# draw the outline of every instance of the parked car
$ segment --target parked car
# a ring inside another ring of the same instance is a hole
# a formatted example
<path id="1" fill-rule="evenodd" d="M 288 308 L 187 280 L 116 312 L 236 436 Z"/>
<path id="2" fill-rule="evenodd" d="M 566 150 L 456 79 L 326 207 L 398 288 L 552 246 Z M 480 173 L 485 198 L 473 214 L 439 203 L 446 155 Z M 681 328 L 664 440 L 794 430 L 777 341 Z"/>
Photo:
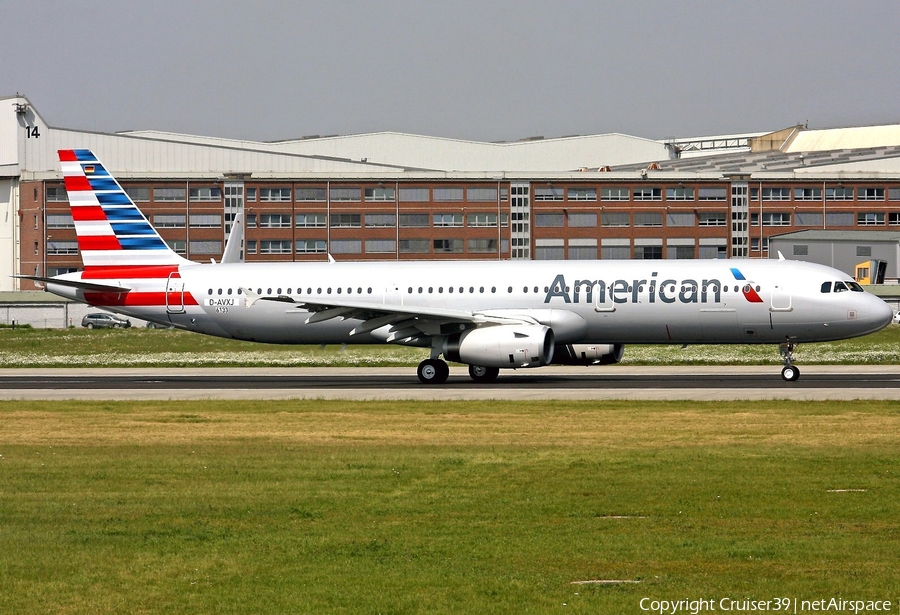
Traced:
<path id="1" fill-rule="evenodd" d="M 900 311 L 898 311 L 898 312 L 894 314 L 894 316 L 892 320 L 892 324 L 899 325 L 900 325 Z"/>
<path id="2" fill-rule="evenodd" d="M 98 328 L 130 328 L 131 324 L 130 320 L 123 318 L 119 316 L 107 313 L 89 313 L 82 318 L 82 326 L 89 329 Z"/>

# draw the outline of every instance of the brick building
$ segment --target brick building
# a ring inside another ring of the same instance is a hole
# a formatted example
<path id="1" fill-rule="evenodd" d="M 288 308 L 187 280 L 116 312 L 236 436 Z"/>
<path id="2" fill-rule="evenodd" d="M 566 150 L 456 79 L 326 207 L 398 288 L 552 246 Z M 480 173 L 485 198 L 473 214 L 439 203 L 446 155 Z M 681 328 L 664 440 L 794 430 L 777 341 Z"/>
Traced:
<path id="1" fill-rule="evenodd" d="M 766 258 L 770 237 L 798 230 L 900 230 L 900 126 L 807 130 L 800 126 L 770 133 L 662 141 L 612 134 L 491 144 L 387 133 L 260 143 L 151 132 L 105 134 L 49 127 L 23 96 L 0 100 L 0 291 L 34 287 L 8 277 L 16 273 L 53 275 L 82 267 L 56 155 L 57 149 L 90 148 L 103 161 L 169 244 L 188 259 L 220 259 L 235 215 L 243 211 L 246 222 L 244 257 L 249 261 L 340 260 Z"/>

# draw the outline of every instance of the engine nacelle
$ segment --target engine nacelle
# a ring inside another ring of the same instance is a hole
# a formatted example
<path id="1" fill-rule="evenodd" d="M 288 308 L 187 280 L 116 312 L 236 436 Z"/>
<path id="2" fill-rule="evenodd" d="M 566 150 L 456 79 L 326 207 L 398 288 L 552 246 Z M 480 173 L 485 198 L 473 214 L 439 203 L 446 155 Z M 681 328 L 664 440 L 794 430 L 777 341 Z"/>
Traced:
<path id="1" fill-rule="evenodd" d="M 504 368 L 537 367 L 550 364 L 553 358 L 554 348 L 554 335 L 551 328 L 541 325 L 499 325 L 473 329 L 449 336 L 444 342 L 443 353 L 446 360 L 485 367 Z"/>
<path id="2" fill-rule="evenodd" d="M 553 364 L 570 365 L 605 365 L 617 363 L 621 360 L 624 353 L 624 344 L 561 344 L 556 346 L 553 358 Z"/>

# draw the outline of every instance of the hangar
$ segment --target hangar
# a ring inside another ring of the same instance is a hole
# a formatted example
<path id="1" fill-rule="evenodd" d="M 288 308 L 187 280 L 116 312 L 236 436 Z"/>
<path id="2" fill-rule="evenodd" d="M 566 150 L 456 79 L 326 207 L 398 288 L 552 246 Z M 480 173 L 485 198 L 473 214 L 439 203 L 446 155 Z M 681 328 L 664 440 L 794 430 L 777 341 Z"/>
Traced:
<path id="1" fill-rule="evenodd" d="M 507 143 L 486 143 L 389 132 L 346 136 L 316 136 L 276 142 L 256 142 L 150 131 L 99 133 L 50 126 L 23 94 L 0 99 L 0 290 L 34 290 L 34 285 L 9 278 L 14 273 L 52 275 L 78 269 L 82 265 L 56 155 L 58 149 L 89 148 L 98 154 L 173 249 L 193 260 L 220 259 L 235 213 L 244 212 L 247 224 L 243 257 L 249 261 L 363 260 L 693 258 L 770 257 L 770 242 L 776 235 L 813 229 L 862 232 L 900 230 L 900 125 L 813 130 L 800 126 L 748 134 L 659 140 L 616 134 L 524 139 Z"/>

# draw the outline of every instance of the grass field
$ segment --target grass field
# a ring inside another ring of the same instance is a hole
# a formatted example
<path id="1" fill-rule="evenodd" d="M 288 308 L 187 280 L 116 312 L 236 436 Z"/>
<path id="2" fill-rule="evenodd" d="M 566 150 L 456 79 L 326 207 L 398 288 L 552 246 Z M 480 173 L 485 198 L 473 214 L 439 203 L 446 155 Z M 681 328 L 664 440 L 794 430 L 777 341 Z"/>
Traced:
<path id="1" fill-rule="evenodd" d="M 895 600 L 900 596 L 900 466 L 897 455 L 900 413 L 895 402 L 743 402 L 729 406 L 693 402 L 391 403 L 297 401 L 279 402 L 78 403 L 0 402 L 0 613 L 641 613 L 639 599 L 843 598 Z"/>
<path id="2" fill-rule="evenodd" d="M 136 366 L 412 366 L 428 356 L 426 350 L 389 345 L 369 346 L 352 346 L 344 350 L 338 345 L 328 347 L 267 345 L 216 338 L 175 330 L 94 330 L 0 329 L 0 367 Z M 636 365 L 727 364 L 779 364 L 780 358 L 775 345 L 698 346 L 628 345 L 622 363 Z M 801 345 L 796 353 L 798 363 L 865 364 L 900 364 L 900 326 L 890 326 L 880 332 L 866 337 L 830 343 Z"/>

